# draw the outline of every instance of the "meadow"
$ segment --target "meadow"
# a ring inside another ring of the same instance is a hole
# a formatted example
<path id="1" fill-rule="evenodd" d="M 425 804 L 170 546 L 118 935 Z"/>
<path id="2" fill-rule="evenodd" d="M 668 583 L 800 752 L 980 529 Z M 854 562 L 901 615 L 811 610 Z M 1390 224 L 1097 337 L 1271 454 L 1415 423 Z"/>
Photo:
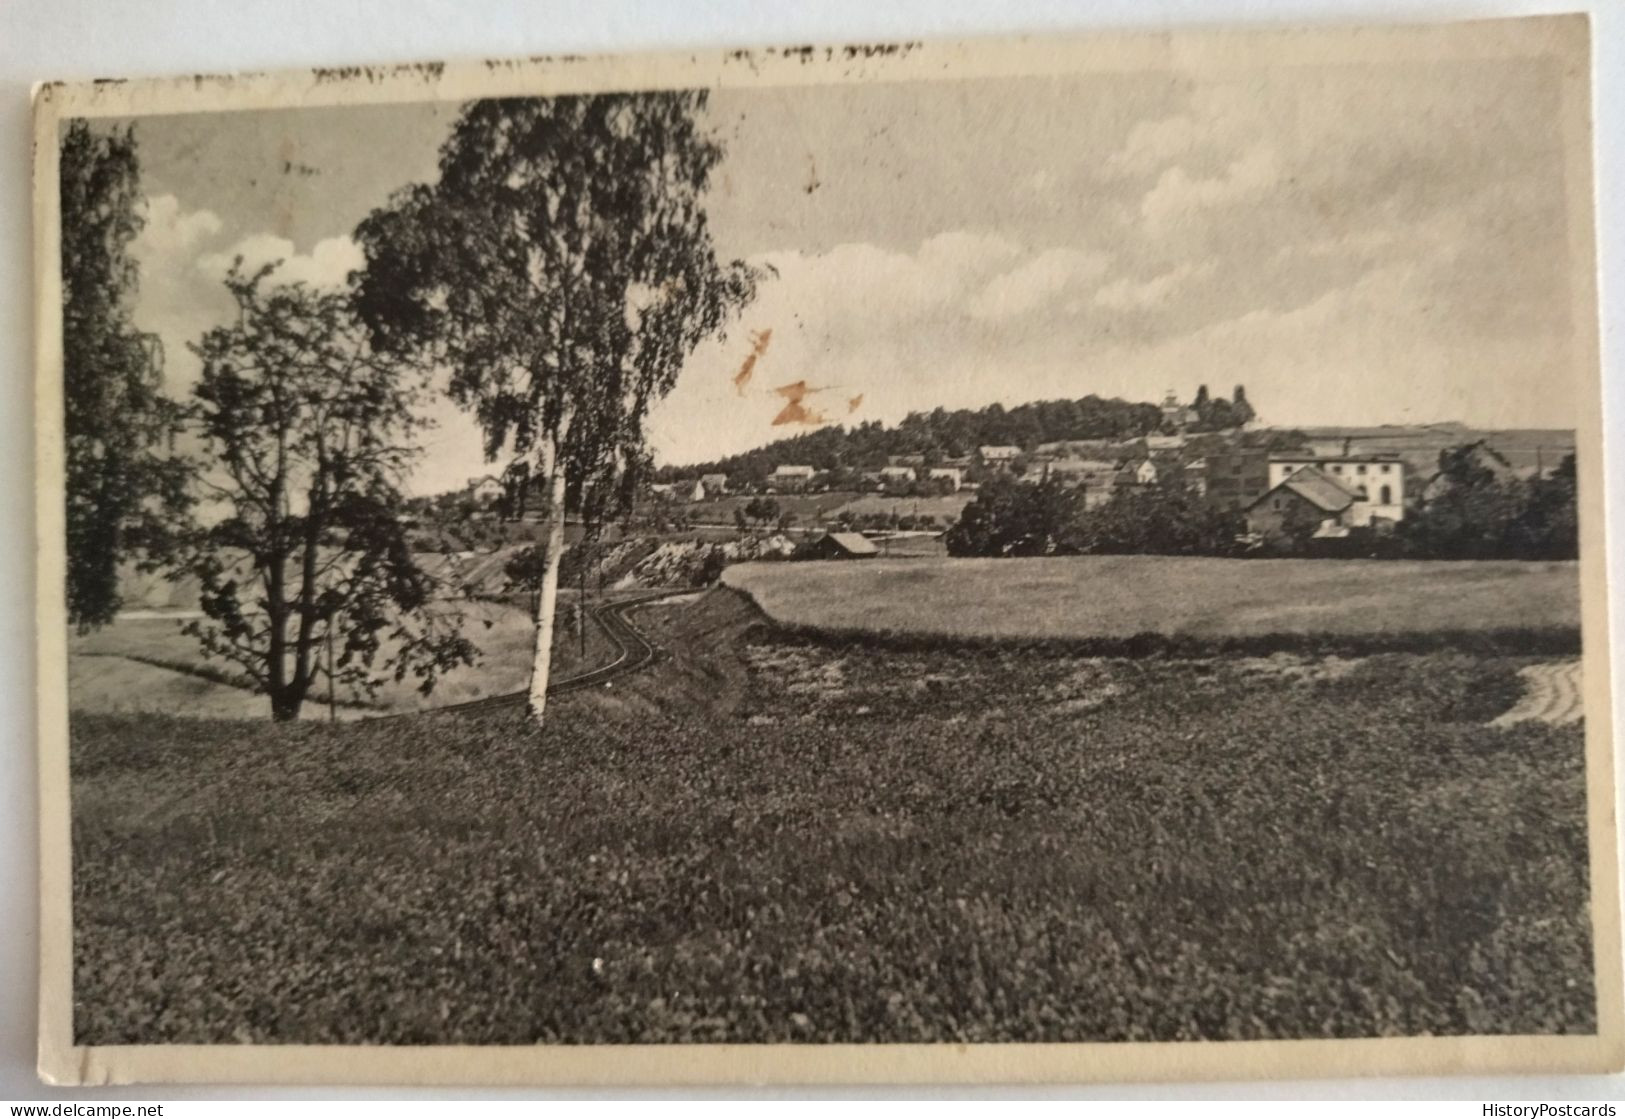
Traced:
<path id="1" fill-rule="evenodd" d="M 195 638 L 182 632 L 184 617 L 144 614 L 121 618 L 97 631 L 69 636 L 69 706 L 76 711 L 107 713 L 180 712 L 199 717 L 251 718 L 268 716 L 269 700 L 252 692 L 238 665 L 204 657 Z M 428 696 L 418 691 L 414 678 L 387 681 L 372 697 L 341 686 L 338 701 L 340 719 L 411 712 L 524 690 L 529 679 L 535 630 L 527 607 L 490 599 L 459 602 L 463 633 L 481 650 L 477 664 L 445 673 Z M 588 621 L 584 654 L 574 614 L 574 595 L 561 592 L 565 612 L 555 641 L 554 671 L 560 677 L 606 664 L 617 653 L 598 624 Z M 328 718 L 327 681 L 317 680 L 302 712 L 303 718 Z"/>
<path id="2" fill-rule="evenodd" d="M 1517 701 L 1525 659 L 1442 652 L 1336 657 L 1099 658 L 963 645 L 913 651 L 804 641 L 777 631 L 727 591 L 640 612 L 671 653 L 612 692 L 559 696 L 540 734 L 509 713 L 447 714 L 339 726 L 80 714 L 72 720 L 76 1040 L 86 1044 L 171 1042 L 402 1043 L 1160 1040 L 1594 1031 L 1581 727 L 1488 724 Z"/>
<path id="3" fill-rule="evenodd" d="M 1574 563 L 1239 559 L 1134 555 L 991 559 L 875 559 L 841 563 L 744 564 L 726 569 L 723 582 L 749 595 L 771 619 L 783 625 L 824 632 L 958 638 L 1112 643 L 1140 637 L 1238 644 L 1297 637 L 1307 640 L 1367 639 L 1378 643 L 1411 635 L 1463 636 L 1503 634 L 1577 646 L 1580 580 Z"/>

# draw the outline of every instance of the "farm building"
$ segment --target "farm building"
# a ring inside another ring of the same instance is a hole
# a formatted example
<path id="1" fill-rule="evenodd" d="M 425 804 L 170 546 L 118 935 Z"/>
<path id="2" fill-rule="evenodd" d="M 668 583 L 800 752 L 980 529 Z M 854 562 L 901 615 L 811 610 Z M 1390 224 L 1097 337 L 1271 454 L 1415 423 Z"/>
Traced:
<path id="1" fill-rule="evenodd" d="M 1243 509 L 1251 505 L 1271 488 L 1268 452 L 1261 448 L 1238 448 L 1210 453 L 1205 458 L 1205 495 L 1213 506 L 1223 509 Z"/>
<path id="2" fill-rule="evenodd" d="M 1136 461 L 1129 461 L 1119 468 L 1116 475 L 1116 485 L 1153 485 L 1160 475 L 1156 465 L 1149 457 Z"/>
<path id="3" fill-rule="evenodd" d="M 987 445 L 978 448 L 978 456 L 983 463 L 989 465 L 1008 465 L 1021 456 L 1021 449 L 1015 446 L 1001 445 Z"/>
<path id="4" fill-rule="evenodd" d="M 485 476 L 474 480 L 469 483 L 469 495 L 473 501 L 482 506 L 487 506 L 501 499 L 504 494 L 504 488 L 499 479 L 491 476 Z"/>
<path id="5" fill-rule="evenodd" d="M 1482 439 L 1469 445 L 1461 452 L 1468 460 L 1472 466 L 1488 472 L 1497 483 L 1505 484 L 1520 476 L 1507 458 Z M 1450 487 L 1449 480 L 1441 473 L 1435 473 L 1422 489 L 1421 497 L 1424 502 L 1431 501 L 1443 495 Z"/>
<path id="6" fill-rule="evenodd" d="M 1403 519 L 1405 511 L 1405 468 L 1397 455 L 1356 455 L 1329 457 L 1301 454 L 1277 454 L 1269 457 L 1269 486 L 1272 491 L 1303 468 L 1313 468 L 1336 481 L 1355 496 L 1356 505 L 1349 523 L 1356 526 L 1368 525 L 1375 519 L 1398 522 Z"/>
<path id="7" fill-rule="evenodd" d="M 812 466 L 795 464 L 779 464 L 768 477 L 767 484 L 775 490 L 804 490 L 811 482 L 816 472 Z"/>
<path id="8" fill-rule="evenodd" d="M 1244 510 L 1249 532 L 1268 538 L 1278 537 L 1288 532 L 1294 524 L 1316 524 L 1313 535 L 1317 537 L 1346 535 L 1357 496 L 1337 479 L 1312 466 L 1304 466 L 1260 497 Z"/>
<path id="9" fill-rule="evenodd" d="M 812 559 L 856 559 L 873 557 L 879 553 L 874 543 L 859 533 L 851 532 L 830 532 L 804 545 L 800 551 L 801 558 Z"/>
<path id="10" fill-rule="evenodd" d="M 879 480 L 884 483 L 911 482 L 915 480 L 916 473 L 913 467 L 905 465 L 889 465 L 879 469 Z"/>

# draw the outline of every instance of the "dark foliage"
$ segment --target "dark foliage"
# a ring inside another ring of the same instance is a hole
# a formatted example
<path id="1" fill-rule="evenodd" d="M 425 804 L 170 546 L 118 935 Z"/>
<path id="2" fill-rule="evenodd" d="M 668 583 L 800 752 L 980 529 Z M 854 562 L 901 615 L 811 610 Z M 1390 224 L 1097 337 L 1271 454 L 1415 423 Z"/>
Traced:
<path id="1" fill-rule="evenodd" d="M 175 522 L 186 506 L 186 463 L 172 452 L 179 409 L 161 393 L 163 356 L 158 337 L 137 331 L 131 313 L 140 275 L 128 248 L 143 226 L 137 149 L 133 129 L 97 130 L 84 120 L 73 120 L 63 136 L 60 152 L 60 188 L 68 613 L 70 622 L 82 630 L 110 622 L 120 607 L 119 566 L 129 560 L 150 571 L 158 563 Z"/>
<path id="2" fill-rule="evenodd" d="M 397 681 L 413 673 L 426 693 L 443 670 L 472 662 L 476 650 L 460 634 L 455 611 L 430 608 L 436 584 L 415 563 L 401 520 L 400 478 L 415 454 L 417 386 L 399 365 L 372 353 L 343 293 L 321 293 L 300 285 L 265 286 L 270 266 L 248 277 L 234 267 L 225 281 L 240 310 L 236 323 L 210 330 L 195 348 L 203 366 L 189 413 L 201 445 L 200 484 L 218 516 L 197 529 L 179 550 L 174 564 L 200 583 L 203 618 L 185 625 L 209 656 L 233 661 L 268 698 L 275 720 L 295 719 L 317 676 L 370 695 L 390 672 Z"/>
<path id="3" fill-rule="evenodd" d="M 1442 450 L 1432 498 L 1398 527 L 1399 544 L 1405 554 L 1467 559 L 1482 558 L 1571 559 L 1578 557 L 1578 530 L 1575 458 L 1570 454 L 1550 476 L 1528 480 L 1504 476 L 1487 467 L 1477 444 Z"/>
<path id="4" fill-rule="evenodd" d="M 944 537 L 951 556 L 1026 556 L 1060 554 L 1115 554 L 1224 555 L 1236 552 L 1235 541 L 1243 526 L 1237 514 L 1213 508 L 1180 479 L 1170 479 L 1143 486 L 1119 486 L 1109 501 L 1090 510 L 1085 504 L 1083 492 L 1047 478 L 1033 484 L 1003 475 L 986 483 Z"/>
<path id="5" fill-rule="evenodd" d="M 1157 431 L 1163 420 L 1157 405 L 1090 396 L 1074 400 L 1039 401 L 1008 408 L 997 404 L 975 410 L 945 410 L 911 413 L 893 428 L 874 420 L 849 427 L 834 425 L 773 442 L 760 448 L 707 463 L 664 468 L 657 475 L 663 480 L 700 473 L 725 472 L 736 484 L 760 484 L 779 464 L 802 464 L 837 473 L 831 480 L 832 489 L 854 484 L 857 470 L 886 466 L 889 456 L 919 454 L 927 466 L 945 459 L 972 455 L 980 445 L 1009 445 L 1028 447 L 1045 442 L 1094 439 L 1134 439 Z"/>
<path id="6" fill-rule="evenodd" d="M 1073 533 L 1078 520 L 1085 515 L 1081 493 L 1052 478 L 1029 484 L 1004 474 L 987 481 L 944 537 L 949 554 L 959 556 L 1037 556 L 1075 551 Z"/>
<path id="7" fill-rule="evenodd" d="M 718 260 L 703 202 L 723 147 L 704 127 L 705 91 L 675 90 L 475 101 L 462 110 L 440 152 L 437 179 L 401 189 L 356 228 L 367 262 L 358 277 L 358 310 L 380 351 L 451 369 L 450 394 L 482 427 L 487 458 L 511 457 L 514 503 L 533 498 L 545 514 L 533 715 L 539 718 L 548 671 L 558 572 L 552 567 L 563 553 L 563 510 L 572 500 L 598 522 L 626 508 L 647 463 L 643 424 L 650 406 L 672 389 L 682 364 L 701 340 L 719 335 L 733 314 L 753 297 L 758 274 L 742 262 Z"/>

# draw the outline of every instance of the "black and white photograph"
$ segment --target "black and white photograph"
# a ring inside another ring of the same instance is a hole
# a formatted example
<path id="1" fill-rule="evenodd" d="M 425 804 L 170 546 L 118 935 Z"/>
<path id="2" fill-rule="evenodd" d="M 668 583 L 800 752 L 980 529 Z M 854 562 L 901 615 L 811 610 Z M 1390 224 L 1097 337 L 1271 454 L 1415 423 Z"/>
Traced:
<path id="1" fill-rule="evenodd" d="M 696 56 L 358 68 L 245 78 L 44 87 L 39 94 L 41 751 L 47 810 L 45 1062 L 60 1080 L 178 1076 L 164 1050 L 200 1063 L 250 1053 L 261 1078 L 299 1079 L 291 1047 L 330 1047 L 321 1076 L 464 1078 L 448 1047 L 481 1047 L 543 1078 L 642 1079 L 728 1045 L 718 1078 L 793 1079 L 794 1062 L 879 1043 L 915 1061 L 855 1078 L 976 1079 L 980 1053 L 1043 1053 L 1040 1077 L 1099 1080 L 1150 1059 L 1195 1075 L 1223 1070 L 1616 1069 L 1622 1058 L 1585 18 L 1557 17 L 1442 26 L 710 51 Z"/>

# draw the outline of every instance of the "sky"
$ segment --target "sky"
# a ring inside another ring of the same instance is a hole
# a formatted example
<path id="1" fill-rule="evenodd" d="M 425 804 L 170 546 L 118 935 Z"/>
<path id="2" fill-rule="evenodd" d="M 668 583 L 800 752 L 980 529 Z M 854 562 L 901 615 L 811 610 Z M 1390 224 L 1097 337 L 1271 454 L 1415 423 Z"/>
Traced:
<path id="1" fill-rule="evenodd" d="M 1460 421 L 1478 427 L 1575 427 L 1577 400 L 1561 136 L 1557 135 L 1560 74 L 1550 62 L 1514 60 L 1253 68 L 1220 78 L 1177 71 L 714 91 L 706 114 L 725 151 L 707 205 L 718 253 L 765 269 L 758 296 L 721 338 L 701 344 L 648 424 L 658 462 L 709 460 L 826 422 L 898 421 L 906 412 L 1099 394 L 1146 401 L 1245 384 L 1249 401 L 1272 426 Z M 169 390 L 184 394 L 198 374 L 187 344 L 231 312 L 221 277 L 237 254 L 254 263 L 282 260 L 277 277 L 335 286 L 362 261 L 349 231 L 397 188 L 436 177 L 436 156 L 458 106 L 422 104 L 136 118 L 147 222 L 133 249 L 142 269 L 136 320 L 164 340 Z M 409 489 L 437 493 L 488 471 L 473 423 L 444 400 Z M 779 386 L 806 385 L 790 424 Z"/>

